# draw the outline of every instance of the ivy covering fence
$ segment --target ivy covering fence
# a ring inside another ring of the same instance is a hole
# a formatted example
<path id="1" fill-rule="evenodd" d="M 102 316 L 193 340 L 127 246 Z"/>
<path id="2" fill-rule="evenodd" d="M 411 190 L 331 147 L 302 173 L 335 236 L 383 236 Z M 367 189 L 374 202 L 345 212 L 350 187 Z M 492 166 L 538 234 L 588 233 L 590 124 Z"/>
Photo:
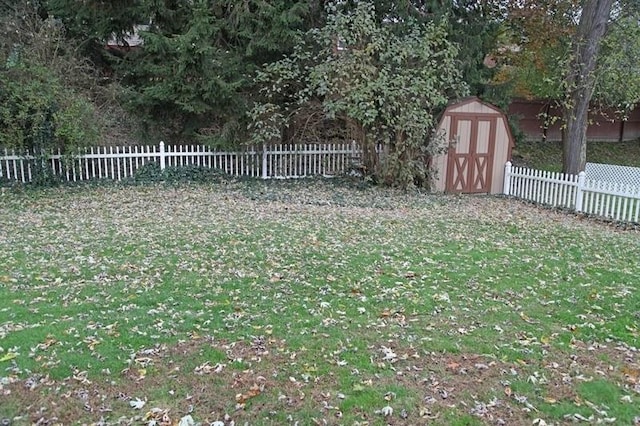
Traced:
<path id="1" fill-rule="evenodd" d="M 70 182 L 98 180 L 112 180 L 119 181 L 136 177 L 144 168 L 152 165 L 162 170 L 192 166 L 221 171 L 232 176 L 242 176 L 271 179 L 298 178 L 316 176 L 332 177 L 347 173 L 360 165 L 361 147 L 354 143 L 314 144 L 285 144 L 257 146 L 250 146 L 238 151 L 224 151 L 205 146 L 177 145 L 167 145 L 162 142 L 156 146 L 122 146 L 87 148 L 73 155 L 54 152 L 38 155 L 29 152 L 19 153 L 7 150 L 0 156 L 0 182 L 18 182 L 27 183 L 37 181 L 42 173 L 47 173 L 59 180 Z M 640 168 L 626 167 L 602 164 L 587 163 L 586 172 L 574 175 L 517 167 L 508 162 L 505 166 L 504 194 L 540 204 L 561 208 L 623 222 L 640 223 Z"/>
<path id="2" fill-rule="evenodd" d="M 139 170 L 146 165 L 156 163 L 162 171 L 168 167 L 199 166 L 219 170 L 233 176 L 261 177 L 265 179 L 276 178 L 296 178 L 314 176 L 333 176 L 346 173 L 358 162 L 361 154 L 359 147 L 354 143 L 308 144 L 285 144 L 254 146 L 235 151 L 225 151 L 201 145 L 169 145 L 161 142 L 156 146 L 121 146 L 85 148 L 73 154 L 63 154 L 58 151 L 36 155 L 31 152 L 19 153 L 7 150 L 0 154 L 0 180 L 28 183 L 34 181 L 38 173 L 44 171 L 62 180 L 71 182 L 106 179 L 121 180 L 134 177 Z"/>

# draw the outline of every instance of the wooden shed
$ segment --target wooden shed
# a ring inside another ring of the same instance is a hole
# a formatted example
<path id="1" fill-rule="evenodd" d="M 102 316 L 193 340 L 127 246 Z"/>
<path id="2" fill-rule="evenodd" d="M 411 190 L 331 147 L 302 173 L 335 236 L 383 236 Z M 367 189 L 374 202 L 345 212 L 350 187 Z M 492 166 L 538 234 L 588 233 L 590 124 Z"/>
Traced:
<path id="1" fill-rule="evenodd" d="M 431 164 L 434 175 L 434 190 L 439 192 L 458 193 L 483 193 L 502 194 L 505 162 L 510 161 L 514 141 L 505 114 L 495 106 L 486 103 L 475 97 L 470 97 L 449 105 L 443 113 L 438 129 L 448 143 L 448 149 L 444 153 L 434 157 Z"/>

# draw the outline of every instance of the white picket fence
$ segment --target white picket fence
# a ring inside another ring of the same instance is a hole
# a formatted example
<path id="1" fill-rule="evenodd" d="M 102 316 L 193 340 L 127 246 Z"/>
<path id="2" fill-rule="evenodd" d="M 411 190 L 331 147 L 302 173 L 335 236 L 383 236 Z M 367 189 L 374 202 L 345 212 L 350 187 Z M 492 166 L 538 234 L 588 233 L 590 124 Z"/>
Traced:
<path id="1" fill-rule="evenodd" d="M 577 212 L 599 216 L 614 220 L 628 222 L 639 222 L 640 214 L 640 186 L 623 183 L 590 179 L 584 171 L 576 175 L 563 174 L 512 166 L 508 161 L 505 166 L 504 194 L 541 204 L 575 210 Z"/>
<path id="2" fill-rule="evenodd" d="M 199 166 L 222 170 L 230 175 L 260 177 L 264 179 L 277 178 L 296 178 L 312 176 L 333 176 L 346 173 L 360 157 L 359 147 L 355 143 L 329 144 L 286 144 L 251 147 L 231 152 L 214 149 L 206 146 L 177 145 L 173 146 L 161 143 L 157 146 L 135 146 L 87 148 L 72 155 L 63 155 L 58 151 L 36 158 L 30 153 L 20 154 L 6 150 L 0 157 L 0 180 L 30 182 L 34 179 L 36 166 L 33 161 L 44 161 L 48 169 L 55 175 L 67 181 L 80 181 L 102 179 L 122 180 L 134 176 L 137 170 L 149 163 L 156 162 L 163 171 L 166 167 Z"/>

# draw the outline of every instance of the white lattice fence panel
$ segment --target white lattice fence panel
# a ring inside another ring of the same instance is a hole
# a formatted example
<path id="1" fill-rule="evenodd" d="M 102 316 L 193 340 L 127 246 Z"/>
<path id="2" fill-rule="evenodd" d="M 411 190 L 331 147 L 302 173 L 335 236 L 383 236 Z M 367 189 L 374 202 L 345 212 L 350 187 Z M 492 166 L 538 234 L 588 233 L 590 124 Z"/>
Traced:
<path id="1" fill-rule="evenodd" d="M 640 217 L 640 180 L 635 184 L 624 183 L 624 179 L 634 179 L 634 175 L 627 172 L 619 175 L 613 174 L 600 176 L 600 180 L 595 180 L 585 172 L 581 172 L 577 175 L 568 175 L 516 167 L 507 162 L 505 168 L 504 194 L 539 203 L 559 207 L 574 209 L 578 212 L 585 213 L 619 221 L 639 223 Z M 626 167 L 622 169 L 631 169 L 632 173 L 636 170 L 640 170 L 632 167 Z M 619 166 L 607 166 L 612 168 L 609 172 Z M 614 181 L 617 175 L 618 181 Z"/>
<path id="2" fill-rule="evenodd" d="M 637 187 L 640 187 L 640 168 L 634 167 L 595 163 L 586 163 L 585 171 L 587 179 L 595 181 L 608 182 L 623 186 L 629 185 Z"/>

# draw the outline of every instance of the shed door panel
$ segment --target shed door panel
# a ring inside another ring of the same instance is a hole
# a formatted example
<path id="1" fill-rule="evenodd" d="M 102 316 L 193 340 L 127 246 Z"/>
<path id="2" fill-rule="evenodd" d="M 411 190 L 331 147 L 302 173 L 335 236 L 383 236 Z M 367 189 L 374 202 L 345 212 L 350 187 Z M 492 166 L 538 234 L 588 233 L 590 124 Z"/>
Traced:
<path id="1" fill-rule="evenodd" d="M 447 183 L 448 191 L 453 192 L 463 192 L 467 185 L 471 156 L 471 136 L 472 124 L 470 120 L 454 120 L 453 124 L 456 129 L 456 133 L 451 133 L 456 141 L 455 146 L 455 161 L 449 165 L 450 177 Z M 451 154 L 448 159 L 451 161 Z"/>
<path id="2" fill-rule="evenodd" d="M 448 192 L 481 193 L 490 192 L 491 184 L 491 176 L 493 165 L 493 153 L 495 145 L 496 124 L 497 120 L 494 116 L 472 115 L 468 116 L 452 116 L 450 134 L 456 142 L 449 152 L 448 174 L 446 188 Z"/>
<path id="3" fill-rule="evenodd" d="M 492 168 L 492 153 L 491 132 L 492 124 L 495 120 L 478 119 L 474 123 L 477 127 L 475 150 L 474 154 L 473 163 L 474 168 L 470 177 L 472 180 L 466 192 L 490 192 L 490 175 Z"/>
<path id="4" fill-rule="evenodd" d="M 472 122 L 469 120 L 454 120 L 456 125 L 456 131 L 454 137 L 456 140 L 456 151 L 459 155 L 463 155 L 471 153 L 471 142 Z"/>

